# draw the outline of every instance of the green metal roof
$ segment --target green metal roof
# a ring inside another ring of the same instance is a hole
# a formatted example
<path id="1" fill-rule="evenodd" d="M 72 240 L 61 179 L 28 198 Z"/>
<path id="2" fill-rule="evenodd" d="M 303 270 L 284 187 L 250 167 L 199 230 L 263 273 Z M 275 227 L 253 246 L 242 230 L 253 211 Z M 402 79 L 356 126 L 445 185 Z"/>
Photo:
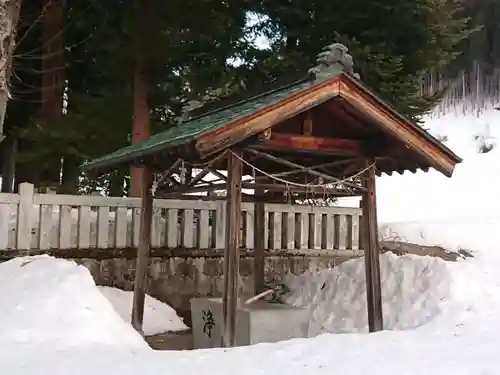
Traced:
<path id="1" fill-rule="evenodd" d="M 104 169 L 111 168 L 119 164 L 130 163 L 134 160 L 177 146 L 188 143 L 207 133 L 220 128 L 233 121 L 246 117 L 288 98 L 293 95 L 341 74 L 341 69 L 337 72 L 332 74 L 327 77 L 298 81 L 289 85 L 270 91 L 261 94 L 227 107 L 205 114 L 155 135 L 144 141 L 125 147 L 114 152 L 84 164 L 81 168 L 85 171 L 96 169 Z"/>

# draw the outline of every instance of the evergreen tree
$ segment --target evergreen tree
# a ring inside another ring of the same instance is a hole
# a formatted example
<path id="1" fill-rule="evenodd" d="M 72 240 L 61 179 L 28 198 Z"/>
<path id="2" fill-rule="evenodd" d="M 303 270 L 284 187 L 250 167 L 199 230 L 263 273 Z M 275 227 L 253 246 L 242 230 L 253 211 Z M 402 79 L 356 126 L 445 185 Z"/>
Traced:
<path id="1" fill-rule="evenodd" d="M 348 45 L 362 80 L 403 113 L 414 120 L 434 106 L 439 96 L 422 96 L 420 92 L 421 80 L 424 74 L 449 64 L 458 53 L 457 44 L 470 34 L 466 29 L 467 19 L 460 14 L 461 9 L 455 0 L 356 0 L 345 2 L 314 0 L 296 0 L 292 4 L 277 0 L 262 0 L 254 2 L 254 11 L 269 18 L 261 23 L 261 29 L 272 38 L 271 48 L 274 52 L 274 61 L 282 62 L 276 70 L 284 71 L 304 70 L 313 65 L 317 54 L 324 46 L 337 41 Z"/>

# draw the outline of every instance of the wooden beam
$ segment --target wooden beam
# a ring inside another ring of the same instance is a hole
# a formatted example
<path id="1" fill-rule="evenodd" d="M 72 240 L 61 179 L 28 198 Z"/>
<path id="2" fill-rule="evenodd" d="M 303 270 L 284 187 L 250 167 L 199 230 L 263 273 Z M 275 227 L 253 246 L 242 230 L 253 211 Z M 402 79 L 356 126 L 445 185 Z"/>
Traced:
<path id="1" fill-rule="evenodd" d="M 188 184 L 188 186 L 195 186 L 198 182 L 202 181 L 205 176 L 210 173 L 210 169 L 209 171 L 207 168 L 203 168 L 202 171 L 201 171 L 195 176 L 193 178 Z"/>
<path id="2" fill-rule="evenodd" d="M 258 183 L 242 182 L 240 186 L 244 189 L 252 190 L 256 188 L 259 188 L 270 191 L 284 191 L 292 193 L 320 194 L 319 195 L 329 194 L 333 196 L 350 196 L 362 193 L 363 187 L 359 186 L 349 187 L 353 190 L 341 189 L 323 187 L 305 186 L 296 186 L 289 184 Z M 156 193 L 157 196 L 162 198 L 183 197 L 187 194 L 198 193 L 208 193 L 216 191 L 222 191 L 227 189 L 227 183 L 217 183 L 215 184 L 198 185 L 193 187 L 184 187 L 165 190 L 158 190 Z"/>
<path id="3" fill-rule="evenodd" d="M 355 162 L 359 160 L 360 159 L 354 158 L 350 159 L 348 159 L 335 161 L 311 166 L 307 167 L 310 169 L 321 169 L 329 167 L 333 167 L 342 165 Z M 303 172 L 303 169 L 294 169 L 289 171 L 277 173 L 269 174 L 273 177 L 282 177 L 300 173 L 301 172 Z M 270 178 L 266 176 L 258 176 L 254 180 L 258 181 L 266 179 Z"/>
<path id="4" fill-rule="evenodd" d="M 354 157 L 363 155 L 363 151 L 361 142 L 355 140 L 334 138 L 317 137 L 309 136 L 292 135 L 276 133 L 272 132 L 269 140 L 262 141 L 256 146 L 259 147 L 283 150 L 283 149 L 307 152 L 326 153 L 341 156 Z"/>
<path id="5" fill-rule="evenodd" d="M 254 256 L 254 293 L 257 294 L 264 292 L 265 262 L 265 212 L 264 195 L 265 195 L 263 188 L 255 189 L 255 196 L 263 200 L 254 204 L 254 247 L 255 251 Z"/>
<path id="6" fill-rule="evenodd" d="M 372 332 L 383 330 L 382 296 L 380 275 L 379 248 L 376 200 L 375 179 L 375 168 L 370 168 L 364 173 L 363 184 L 366 190 L 362 196 L 362 211 L 363 215 L 362 242 L 365 254 L 365 266 L 369 331 Z M 371 160 L 365 160 L 365 167 L 369 166 L 374 162 Z"/>
<path id="7" fill-rule="evenodd" d="M 171 177 L 172 173 L 177 169 L 178 169 L 182 162 L 182 159 L 178 158 L 162 175 L 158 181 L 157 184 L 158 188 L 162 182 L 163 183 L 166 179 L 173 180 Z M 176 183 L 178 182 L 174 180 L 175 184 Z"/>
<path id="8" fill-rule="evenodd" d="M 151 227 L 153 210 L 152 181 L 152 177 L 151 170 L 145 166 L 142 175 L 143 176 L 142 206 L 140 220 L 140 234 L 137 252 L 136 270 L 135 274 L 132 313 L 132 325 L 139 333 L 143 334 L 143 328 L 144 306 L 147 283 L 147 277 L 149 265 L 149 261 L 151 241 Z"/>
<path id="9" fill-rule="evenodd" d="M 241 218 L 241 190 L 242 168 L 242 162 L 240 158 L 231 151 L 228 155 L 228 171 L 226 209 L 226 248 L 224 258 L 224 279 L 223 302 L 223 320 L 222 343 L 222 347 L 233 347 L 236 343 L 236 317 L 238 301 L 239 277 L 239 264 L 240 256 L 239 241 Z"/>

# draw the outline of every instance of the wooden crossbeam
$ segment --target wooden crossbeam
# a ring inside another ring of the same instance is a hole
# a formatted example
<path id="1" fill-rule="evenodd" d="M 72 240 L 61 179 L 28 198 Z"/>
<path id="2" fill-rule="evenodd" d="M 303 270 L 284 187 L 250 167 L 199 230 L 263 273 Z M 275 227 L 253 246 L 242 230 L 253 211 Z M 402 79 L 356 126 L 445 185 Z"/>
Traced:
<path id="1" fill-rule="evenodd" d="M 270 134 L 270 139 L 261 141 L 257 147 L 271 148 L 276 149 L 285 149 L 303 151 L 318 152 L 351 157 L 359 156 L 363 154 L 362 146 L 361 142 L 355 140 L 334 138 L 317 137 L 313 136 L 280 134 L 274 132 Z"/>
<path id="2" fill-rule="evenodd" d="M 347 164 L 349 163 L 353 163 L 359 159 L 355 158 L 353 159 L 349 159 L 341 160 L 310 166 L 307 168 L 312 169 L 321 169 L 334 167 Z M 283 177 L 303 172 L 303 169 L 294 169 L 289 171 L 277 173 L 270 174 L 270 177 Z M 267 180 L 270 178 L 267 176 L 259 176 L 254 179 L 257 181 L 263 180 Z"/>

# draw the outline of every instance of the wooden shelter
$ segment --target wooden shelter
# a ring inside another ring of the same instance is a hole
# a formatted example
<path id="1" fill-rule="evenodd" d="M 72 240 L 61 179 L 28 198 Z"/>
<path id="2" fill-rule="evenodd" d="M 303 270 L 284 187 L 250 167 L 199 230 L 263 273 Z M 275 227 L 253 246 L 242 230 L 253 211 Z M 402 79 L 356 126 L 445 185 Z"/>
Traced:
<path id="1" fill-rule="evenodd" d="M 132 320 L 135 328 L 141 331 L 149 254 L 153 195 L 164 197 L 178 197 L 188 193 L 226 189 L 227 211 L 223 306 L 224 325 L 223 346 L 232 346 L 235 341 L 239 267 L 240 237 L 242 189 L 254 191 L 243 198 L 255 201 L 255 293 L 262 292 L 264 273 L 264 201 L 346 196 L 362 196 L 362 246 L 365 254 L 369 331 L 383 330 L 376 205 L 375 176 L 385 173 L 435 169 L 450 177 L 455 167 L 461 160 L 442 144 L 418 126 L 408 121 L 361 83 L 353 70 L 352 59 L 344 45 L 332 44 L 319 54 L 316 65 L 304 77 L 246 97 L 217 102 L 214 108 L 203 107 L 194 111 L 199 113 L 178 126 L 158 134 L 143 142 L 129 146 L 84 165 L 84 170 L 109 171 L 121 164 L 141 165 L 146 169 L 141 216 L 141 231 L 137 262 Z M 161 182 L 153 183 L 152 172 L 161 172 Z M 207 181 L 206 175 L 215 174 L 219 180 Z M 198 174 L 193 177 L 192 168 L 198 169 Z"/>

